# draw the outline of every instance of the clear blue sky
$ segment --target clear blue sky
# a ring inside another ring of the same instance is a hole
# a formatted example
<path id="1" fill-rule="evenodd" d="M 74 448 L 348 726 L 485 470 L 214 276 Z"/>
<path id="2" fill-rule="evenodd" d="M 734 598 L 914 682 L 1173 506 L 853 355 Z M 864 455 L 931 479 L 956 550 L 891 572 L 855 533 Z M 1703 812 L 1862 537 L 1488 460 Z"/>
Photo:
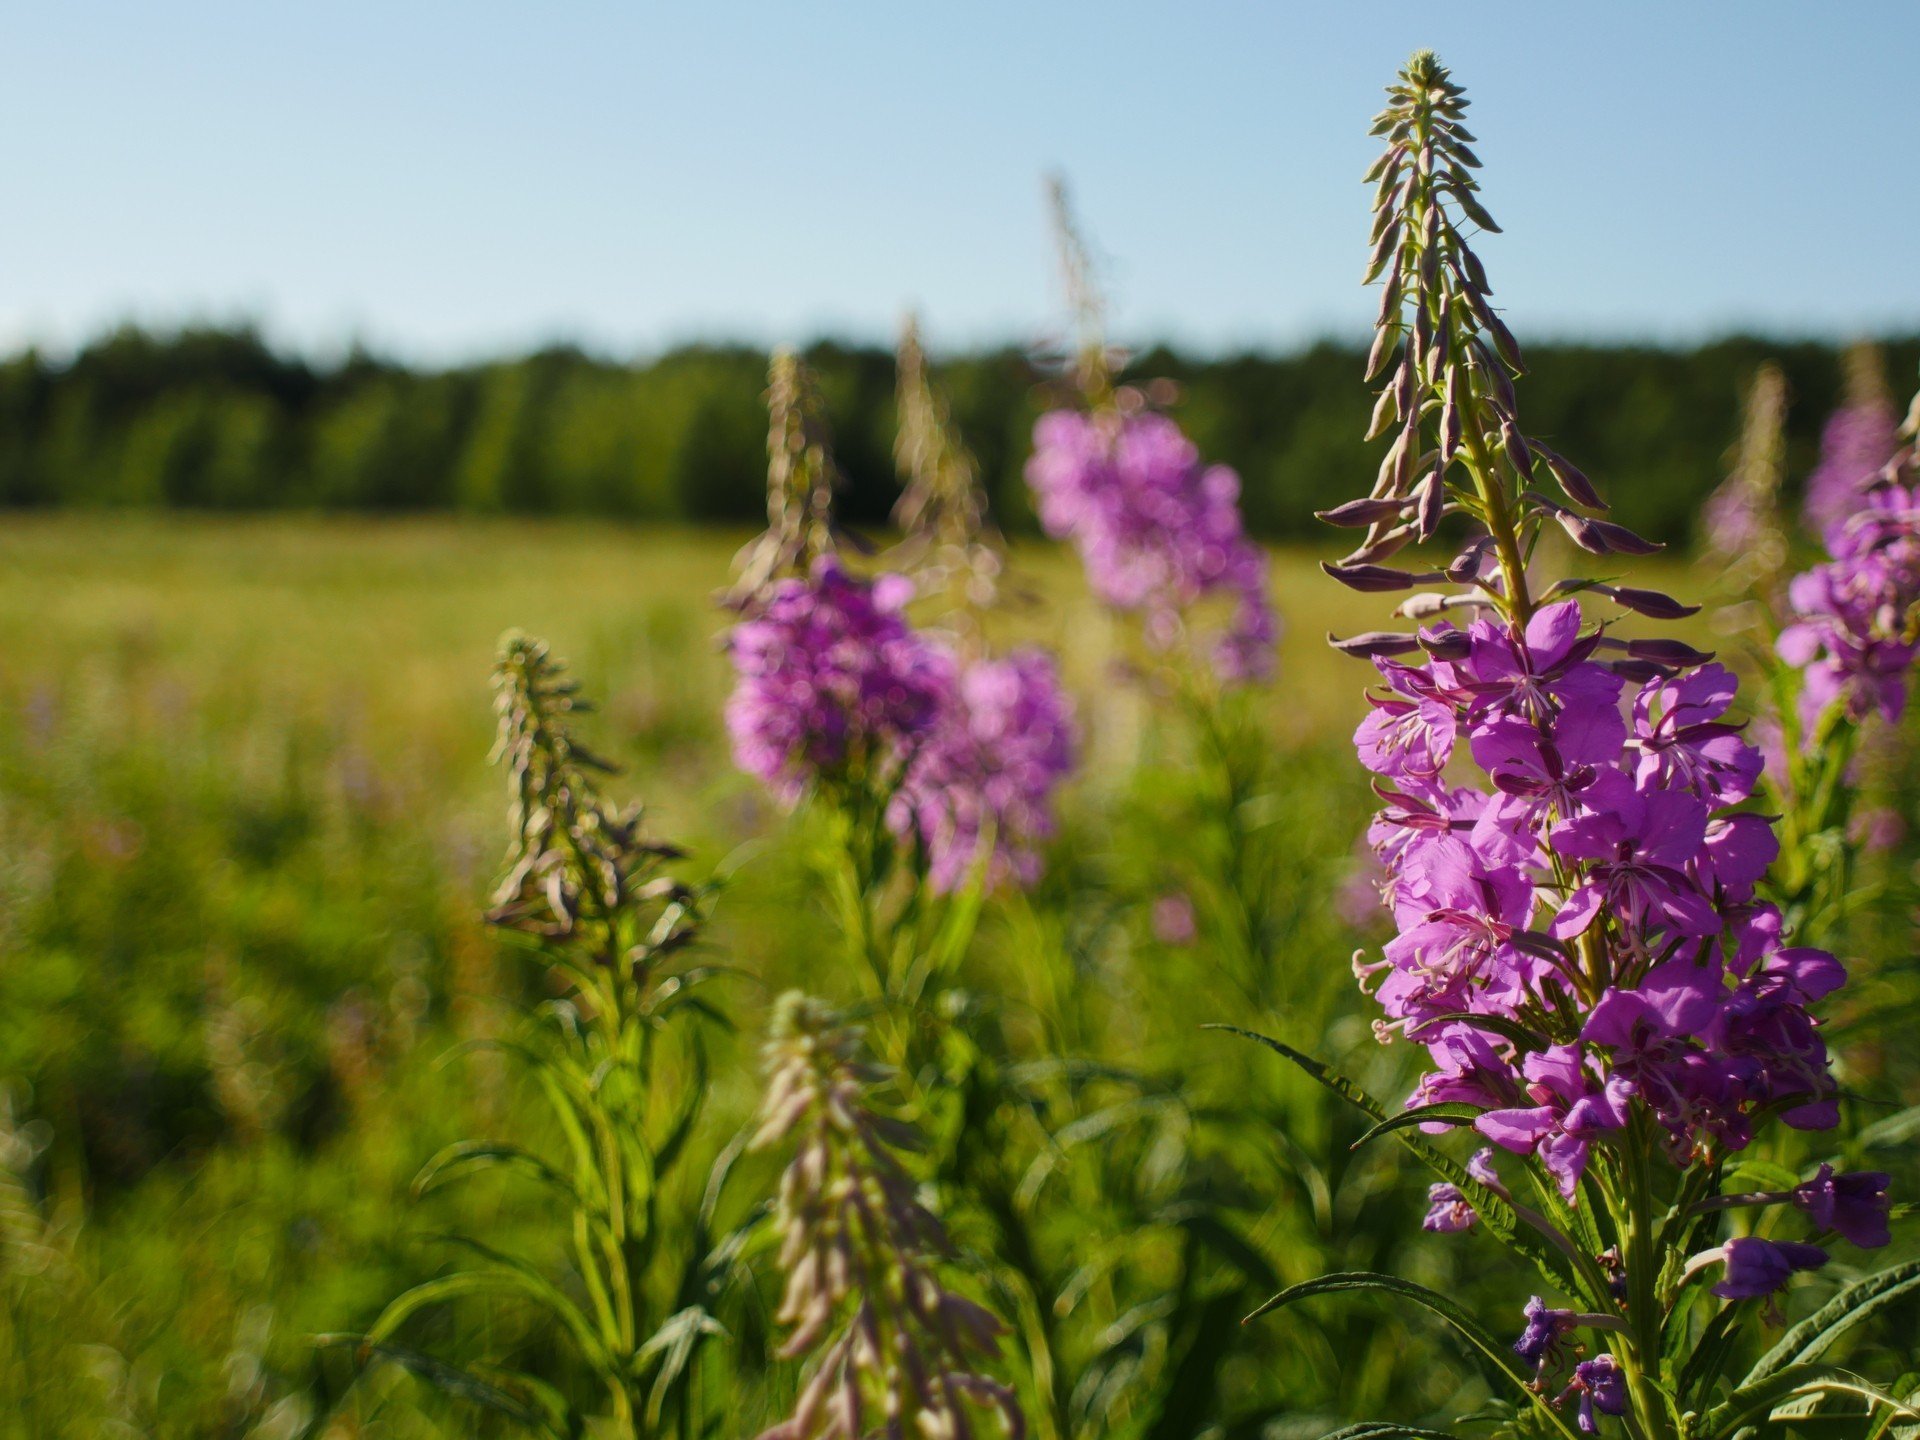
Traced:
<path id="1" fill-rule="evenodd" d="M 1909 0 L 1821 5 L 1773 0 L 1615 0 L 1591 5 L 1330 0 L 1315 4 L 805 4 L 369 3 L 95 4 L 12 5 L 0 33 L 0 344 L 70 345 L 110 322 L 257 319 L 280 341 L 334 348 L 355 337 L 413 359 L 456 359 L 562 338 L 625 354 L 692 338 L 887 337 L 908 301 L 922 306 L 936 345 L 1032 338 L 1052 322 L 1057 301 L 1038 176 L 1062 167 L 1109 271 L 1119 338 L 1275 346 L 1364 325 L 1366 123 L 1398 61 L 1432 44 L 1471 90 L 1490 205 L 1507 230 L 1482 250 L 1516 329 L 1525 334 L 1690 337 L 1738 327 L 1821 335 L 1920 327 L 1920 137 L 1913 100 L 1920 8 Z"/>

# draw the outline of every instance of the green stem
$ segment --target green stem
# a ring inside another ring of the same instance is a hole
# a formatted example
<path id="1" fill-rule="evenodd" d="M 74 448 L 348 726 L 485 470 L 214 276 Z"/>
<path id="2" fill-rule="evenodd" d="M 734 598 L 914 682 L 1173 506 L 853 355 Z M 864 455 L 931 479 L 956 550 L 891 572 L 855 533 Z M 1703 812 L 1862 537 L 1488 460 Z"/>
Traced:
<path id="1" fill-rule="evenodd" d="M 1661 1360 L 1661 1318 L 1656 1286 L 1660 1255 L 1646 1157 L 1653 1138 L 1647 1134 L 1644 1120 L 1637 1117 L 1622 1143 L 1626 1184 L 1627 1213 L 1622 1231 L 1622 1259 L 1627 1277 L 1629 1330 L 1624 1352 L 1616 1355 L 1625 1371 L 1636 1426 L 1644 1440 L 1678 1440 L 1678 1431 L 1669 1402 L 1658 1383 Z"/>

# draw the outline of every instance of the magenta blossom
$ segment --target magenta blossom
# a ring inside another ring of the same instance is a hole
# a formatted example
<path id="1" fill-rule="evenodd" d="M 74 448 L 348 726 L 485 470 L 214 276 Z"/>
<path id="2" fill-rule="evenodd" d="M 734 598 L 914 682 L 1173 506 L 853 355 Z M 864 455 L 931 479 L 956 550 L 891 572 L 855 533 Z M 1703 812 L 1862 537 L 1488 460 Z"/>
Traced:
<path id="1" fill-rule="evenodd" d="M 1818 1228 L 1834 1230 L 1850 1243 L 1862 1248 L 1877 1248 L 1890 1242 L 1888 1189 L 1891 1177 L 1881 1172 L 1858 1172 L 1835 1175 L 1830 1165 L 1822 1164 L 1814 1178 L 1797 1187 L 1792 1193 L 1793 1203 L 1808 1214 Z"/>
<path id="2" fill-rule="evenodd" d="M 1899 444 L 1898 419 L 1890 405 L 1874 402 L 1838 408 L 1829 418 L 1822 434 L 1820 462 L 1806 483 L 1805 514 L 1810 529 L 1822 534 L 1843 521 L 1858 503 L 1864 490 L 1892 459 Z"/>
<path id="3" fill-rule="evenodd" d="M 1721 1261 L 1725 1266 L 1725 1278 L 1713 1287 L 1713 1293 L 1725 1299 L 1734 1300 L 1766 1297 L 1784 1288 L 1793 1273 L 1817 1268 L 1828 1262 L 1827 1252 L 1816 1246 L 1797 1242 L 1775 1241 L 1749 1236 L 1732 1239 L 1717 1249 L 1696 1257 L 1694 1263 Z"/>
<path id="4" fill-rule="evenodd" d="M 1073 767 L 1077 740 L 1073 709 L 1049 655 L 1025 648 L 1000 659 L 979 660 L 964 666 L 947 656 L 949 679 L 938 717 L 913 754 L 887 812 L 895 833 L 916 836 L 927 852 L 930 883 L 938 893 L 956 890 L 984 857 L 989 884 L 1010 880 L 1027 887 L 1039 877 L 1038 845 L 1054 832 L 1053 800 L 1058 786 Z"/>
<path id="5" fill-rule="evenodd" d="M 1148 644 L 1167 650 L 1185 633 L 1188 613 L 1205 600 L 1221 597 L 1232 602 L 1228 625 L 1213 647 L 1213 666 L 1222 679 L 1235 683 L 1264 679 L 1272 673 L 1279 624 L 1270 599 L 1266 556 L 1242 532 L 1238 478 L 1229 467 L 1202 465 L 1197 451 L 1171 418 L 1149 410 L 1132 413 L 1055 410 L 1039 417 L 1027 473 L 1045 532 L 1076 546 L 1096 595 L 1116 609 L 1142 614 Z"/>
<path id="6" fill-rule="evenodd" d="M 1422 1222 L 1423 1228 L 1431 1232 L 1452 1233 L 1471 1229 L 1477 1222 L 1477 1216 L 1458 1187 L 1442 1182 L 1429 1187 L 1429 1212 Z"/>
<path id="7" fill-rule="evenodd" d="M 787 579 L 772 586 L 758 611 L 734 627 L 726 642 L 737 678 L 724 715 L 738 766 L 766 783 L 783 802 L 792 803 L 816 780 L 857 771 L 896 776 L 939 717 L 951 681 L 943 654 L 910 626 L 902 612 L 912 586 L 900 576 L 885 575 L 870 584 L 849 575 L 832 557 L 822 557 L 806 579 Z"/>

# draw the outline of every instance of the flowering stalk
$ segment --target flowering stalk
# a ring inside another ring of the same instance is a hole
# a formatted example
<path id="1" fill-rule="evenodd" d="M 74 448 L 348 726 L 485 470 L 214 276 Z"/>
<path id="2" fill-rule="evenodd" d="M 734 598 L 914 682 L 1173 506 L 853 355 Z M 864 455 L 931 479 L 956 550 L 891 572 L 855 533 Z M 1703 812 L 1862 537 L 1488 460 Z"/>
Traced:
<path id="1" fill-rule="evenodd" d="M 1210 642 L 1203 665 L 1226 689 L 1265 679 L 1272 674 L 1279 625 L 1269 596 L 1267 556 L 1244 535 L 1238 500 L 1239 478 L 1228 466 L 1202 464 L 1197 450 L 1172 418 L 1153 409 L 1146 391 L 1112 385 L 1113 362 L 1100 329 L 1104 311 L 1085 246 L 1066 206 L 1063 186 L 1056 178 L 1050 185 L 1069 294 L 1080 334 L 1074 377 L 1080 404 L 1048 411 L 1035 423 L 1034 448 L 1026 472 L 1045 531 L 1076 546 L 1095 594 L 1116 611 L 1141 616 L 1143 636 L 1151 652 L 1167 654 L 1192 645 L 1201 606 L 1216 599 L 1231 602 L 1230 621 Z"/>
<path id="2" fill-rule="evenodd" d="M 1384 685 L 1354 738 L 1385 805 L 1371 831 L 1397 933 L 1377 959 L 1356 956 L 1356 971 L 1386 1013 L 1376 1033 L 1422 1044 L 1431 1064 L 1398 1117 L 1316 1063 L 1286 1052 L 1371 1113 L 1440 1173 L 1430 1228 L 1460 1230 L 1472 1220 L 1530 1259 L 1570 1307 L 1529 1300 L 1520 1341 L 1502 1345 L 1449 1298 L 1385 1275 L 1332 1276 L 1281 1292 L 1266 1309 L 1337 1288 L 1381 1288 L 1430 1306 L 1487 1355 L 1551 1431 L 1593 1430 L 1610 1413 L 1643 1440 L 1716 1440 L 1793 1397 L 1813 1403 L 1843 1387 L 1904 1413 L 1902 1403 L 1811 1363 L 1834 1336 L 1833 1326 L 1735 1381 L 1724 1374 L 1749 1307 L 1828 1258 L 1820 1246 L 1746 1234 L 1714 1244 L 1727 1165 L 1770 1122 L 1821 1130 L 1838 1122 L 1837 1095 L 1811 1006 L 1846 981 L 1833 955 L 1783 944 L 1780 912 L 1756 894 L 1778 847 L 1768 818 L 1748 810 L 1762 758 L 1727 719 L 1737 685 L 1710 657 L 1670 637 L 1620 639 L 1617 613 L 1590 624 L 1573 595 L 1598 595 L 1617 612 L 1674 620 L 1693 610 L 1658 592 L 1582 579 L 1534 591 L 1527 560 L 1550 529 L 1592 554 L 1641 554 L 1652 545 L 1599 515 L 1605 505 L 1579 469 L 1522 430 L 1513 383 L 1522 365 L 1467 232 L 1497 229 L 1479 200 L 1464 94 L 1428 51 L 1405 67 L 1375 128 L 1388 147 L 1367 178 L 1379 187 L 1369 279 L 1384 286 L 1370 375 L 1384 375 L 1372 431 L 1393 437 L 1372 492 L 1326 514 L 1367 534 L 1329 574 L 1363 593 L 1450 584 L 1402 603 L 1401 615 L 1430 622 L 1414 633 L 1376 632 L 1333 643 L 1374 663 Z M 1827 1210 L 1799 1207 L 1820 1226 L 1879 1243 L 1858 1211 L 1886 1212 L 1885 1176 L 1823 1174 Z M 1389 567 L 1381 561 L 1436 534 L 1455 515 L 1469 527 L 1459 552 L 1427 569 Z M 1488 1144 L 1464 1167 L 1422 1134 L 1468 1125 Z M 1907 1266 L 1862 1284 L 1920 1289 L 1920 1267 Z M 1494 1164 L 1503 1151 L 1532 1191 L 1523 1201 Z M 1764 1195 L 1753 1204 L 1789 1211 L 1792 1201 Z"/>
<path id="3" fill-rule="evenodd" d="M 922 595 L 949 597 L 950 611 L 977 644 L 980 616 L 996 602 L 1005 567 L 1005 541 L 991 519 L 977 464 L 961 440 L 944 397 L 932 381 L 915 316 L 904 320 L 897 350 L 897 433 L 894 454 L 904 486 L 891 515 L 902 536 L 898 567 L 914 576 Z"/>
<path id="4" fill-rule="evenodd" d="M 781 499 L 803 469 L 818 506 L 798 534 L 815 536 L 814 550 L 773 528 L 749 549 L 737 604 L 744 613 L 726 641 L 737 677 L 726 711 L 737 763 L 790 808 L 810 799 L 831 824 L 827 873 L 850 943 L 884 995 L 911 1001 L 965 944 L 967 902 L 957 931 L 934 899 L 1004 883 L 1031 884 L 1039 872 L 1039 846 L 1053 832 L 1053 794 L 1073 763 L 1074 720 L 1051 657 L 1037 650 L 964 656 L 956 643 L 916 625 L 906 612 L 916 581 L 898 572 L 863 580 L 823 548 L 832 531 L 830 500 L 816 478 L 832 470 L 823 427 L 816 422 L 799 466 L 784 439 L 793 429 L 776 415 L 770 467 L 770 516 L 791 518 L 795 507 Z M 912 515 L 929 529 L 909 542 L 905 559 L 925 559 L 947 546 L 964 555 L 992 550 L 983 510 L 970 490 L 971 461 L 953 435 L 922 371 L 905 389 L 920 393 L 917 446 L 935 454 L 941 477 L 910 493 Z M 810 392 L 803 366 L 793 389 Z"/>
<path id="5" fill-rule="evenodd" d="M 877 1435 L 947 1440 L 977 1434 L 971 1416 L 985 1412 L 1011 1440 L 1025 1435 L 1025 1418 L 1011 1388 L 979 1372 L 979 1363 L 997 1357 L 1003 1324 L 988 1311 L 945 1286 L 939 1272 L 953 1251 L 939 1222 L 922 1204 L 897 1152 L 919 1147 L 913 1129 L 876 1113 L 870 1093 L 883 1075 L 858 1061 L 859 1037 L 817 1001 L 790 991 L 776 1005 L 766 1052 L 769 1085 L 753 1149 L 792 1142 L 795 1152 L 781 1183 L 774 1220 L 787 1282 L 776 1320 L 793 1328 L 780 1353 L 783 1358 L 811 1357 L 811 1372 L 790 1419 L 762 1433 L 761 1440 L 862 1440 Z"/>
<path id="6" fill-rule="evenodd" d="M 480 1241 L 460 1239 L 485 1264 L 419 1285 L 392 1300 L 364 1336 L 348 1337 L 364 1360 L 386 1359 L 544 1434 L 575 1433 L 582 1422 L 550 1384 L 490 1367 L 481 1375 L 423 1357 L 396 1344 L 398 1333 L 416 1313 L 459 1296 L 490 1293 L 539 1307 L 572 1343 L 605 1404 L 595 1429 L 619 1438 L 659 1434 L 675 1419 L 688 1424 L 693 1367 L 720 1325 L 696 1297 L 708 1294 L 706 1216 L 661 1215 L 664 1186 L 685 1156 L 708 1091 L 706 1051 L 698 1028 L 674 1022 L 700 1016 L 708 1006 L 699 989 L 717 970 L 684 958 L 698 942 L 704 898 L 667 870 L 682 852 L 647 835 L 642 806 L 614 804 L 602 794 L 601 778 L 613 768 L 576 738 L 571 721 L 591 708 L 544 643 L 514 632 L 504 639 L 494 678 L 500 731 L 495 756 L 509 774 L 511 840 L 505 869 L 487 918 L 537 954 L 542 971 L 566 978 L 566 997 L 541 1009 L 552 1025 L 516 1051 L 529 1060 L 567 1145 L 559 1158 L 491 1141 L 457 1141 L 431 1160 L 414 1183 L 421 1194 L 486 1168 L 500 1168 L 539 1180 L 569 1213 L 572 1272 L 557 1281 Z M 649 1279 L 665 1272 L 674 1283 L 664 1296 L 649 1294 Z M 725 1178 L 724 1164 L 708 1181 L 713 1192 Z"/>
<path id="7" fill-rule="evenodd" d="M 1172 698 L 1193 741 L 1198 813 L 1180 821 L 1199 828 L 1204 858 L 1175 902 L 1200 901 L 1226 972 L 1252 1002 L 1264 1006 L 1273 998 L 1271 953 L 1278 922 L 1266 852 L 1248 822 L 1267 797 L 1266 751 L 1249 715 L 1236 707 L 1238 693 L 1273 676 L 1279 622 L 1270 597 L 1267 556 L 1243 531 L 1238 478 L 1226 465 L 1207 465 L 1173 418 L 1155 407 L 1171 387 L 1115 385 L 1116 356 L 1103 335 L 1105 307 L 1082 236 L 1068 208 L 1063 183 L 1055 177 L 1048 187 L 1076 333 L 1075 401 L 1040 416 L 1026 473 L 1045 532 L 1075 546 L 1094 594 L 1116 615 L 1137 619 L 1147 653 L 1164 662 L 1149 673 L 1161 691 Z M 1226 605 L 1224 625 L 1207 613 Z"/>
<path id="8" fill-rule="evenodd" d="M 782 348 L 772 355 L 766 399 L 769 413 L 767 529 L 735 557 L 736 582 L 722 599 L 732 609 L 747 609 L 781 576 L 807 575 L 821 560 L 836 553 L 839 534 L 832 509 L 833 495 L 842 482 L 828 443 L 824 406 L 811 370 L 794 350 Z"/>
<path id="9" fill-rule="evenodd" d="M 1833 514 L 1822 536 L 1828 558 L 1793 578 L 1786 588 L 1785 625 L 1778 633 L 1771 676 L 1780 743 L 1768 771 L 1769 795 L 1783 816 L 1784 868 L 1778 893 L 1795 935 L 1801 938 L 1838 934 L 1853 899 L 1852 872 L 1864 838 L 1855 832 L 1856 770 L 1865 758 L 1861 746 L 1899 720 L 1905 710 L 1909 675 L 1920 652 L 1920 443 L 1911 418 L 1902 443 L 1884 406 L 1868 399 L 1838 412 L 1828 426 L 1821 466 L 1809 484 L 1808 515 Z"/>
<path id="10" fill-rule="evenodd" d="M 1725 587 L 1734 592 L 1750 592 L 1771 605 L 1787 555 L 1787 538 L 1779 517 L 1779 495 L 1785 467 L 1784 424 L 1788 398 L 1786 380 L 1781 368 L 1770 362 L 1758 367 L 1746 391 L 1741 432 L 1730 473 L 1709 499 L 1703 511 L 1702 524 L 1708 556 Z"/>

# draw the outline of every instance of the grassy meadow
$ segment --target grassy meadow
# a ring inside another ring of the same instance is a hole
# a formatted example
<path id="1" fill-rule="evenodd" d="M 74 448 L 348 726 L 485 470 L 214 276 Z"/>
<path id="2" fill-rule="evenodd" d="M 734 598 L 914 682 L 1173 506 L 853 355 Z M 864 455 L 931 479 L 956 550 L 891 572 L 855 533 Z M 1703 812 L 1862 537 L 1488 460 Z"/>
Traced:
<path id="1" fill-rule="evenodd" d="M 0 1438 L 82 1435 L 399 1437 L 511 1433 L 390 1366 L 364 1371 L 313 1336 L 363 1330 L 396 1291 L 455 1262 L 439 1234 L 457 1228 L 538 1253 L 550 1232 L 538 1189 L 501 1178 L 414 1198 L 413 1176 L 449 1140 L 538 1127 L 517 1070 L 493 1052 L 449 1055 L 462 1042 L 510 1035 L 548 985 L 480 921 L 505 841 L 505 788 L 487 763 L 493 728 L 487 675 L 501 631 L 517 626 L 549 640 L 601 706 L 589 732 L 696 874 L 728 875 L 708 944 L 737 970 L 723 994 L 740 1031 L 716 1049 L 706 1153 L 719 1151 L 758 1102 L 757 1034 L 771 996 L 795 984 L 840 1001 L 856 994 L 799 859 L 805 832 L 731 769 L 718 716 L 727 680 L 713 600 L 741 534 L 573 523 L 62 516 L 9 518 L 0 538 L 0 1237 L 17 1275 L 0 1321 Z M 1089 1266 L 1082 1306 L 1046 1321 L 1085 1392 L 1060 1384 L 1042 1435 L 1311 1436 L 1341 1417 L 1470 1406 L 1482 1380 L 1464 1351 L 1420 1320 L 1369 1302 L 1318 1305 L 1240 1329 L 1262 1288 L 1334 1268 L 1391 1270 L 1464 1295 L 1514 1293 L 1491 1247 L 1420 1234 L 1425 1182 L 1383 1145 L 1352 1152 L 1357 1120 L 1255 1047 L 1199 1028 L 1218 1019 L 1258 1028 L 1333 1059 L 1394 1095 L 1401 1050 L 1374 1047 L 1347 959 L 1360 943 L 1340 905 L 1371 798 L 1345 744 L 1367 675 L 1323 646 L 1324 633 L 1378 628 L 1388 604 L 1339 590 L 1302 550 L 1275 556 L 1275 593 L 1287 626 L 1279 679 L 1246 711 L 1237 859 L 1202 821 L 1191 740 L 1162 706 L 1114 678 L 1122 641 L 1063 554 L 1026 544 L 1012 565 L 1035 599 L 1003 623 L 1058 650 L 1080 704 L 1085 751 L 1047 877 L 1032 895 L 994 899 L 963 964 L 967 986 L 1003 1011 L 1011 1044 L 1113 1064 L 1182 1090 L 1180 1107 L 1128 1100 L 1145 1120 L 1123 1140 L 1087 1121 L 1087 1151 L 1042 1145 L 1071 1195 L 1076 1167 L 1127 1166 L 1131 1211 L 1104 1215 L 1062 1202 L 1035 1224 L 1067 1265 Z M 532 1315 L 481 1303 L 419 1319 L 419 1348 L 450 1356 L 504 1353 L 565 1389 L 569 1360 Z M 708 1400 L 726 1435 L 756 1434 L 792 1395 L 790 1371 L 739 1358 L 718 1367 Z M 738 1350 L 763 1348 L 773 1277 L 733 1298 Z M 772 1183 L 773 1161 L 749 1158 L 719 1205 L 744 1217 Z M 1198 939 L 1154 934 L 1153 901 L 1178 892 L 1197 906 Z M 1199 1193 L 1232 1217 L 1239 1254 L 1181 1207 Z M 1143 1246 L 1103 1269 L 1090 1248 L 1123 1231 Z"/>

